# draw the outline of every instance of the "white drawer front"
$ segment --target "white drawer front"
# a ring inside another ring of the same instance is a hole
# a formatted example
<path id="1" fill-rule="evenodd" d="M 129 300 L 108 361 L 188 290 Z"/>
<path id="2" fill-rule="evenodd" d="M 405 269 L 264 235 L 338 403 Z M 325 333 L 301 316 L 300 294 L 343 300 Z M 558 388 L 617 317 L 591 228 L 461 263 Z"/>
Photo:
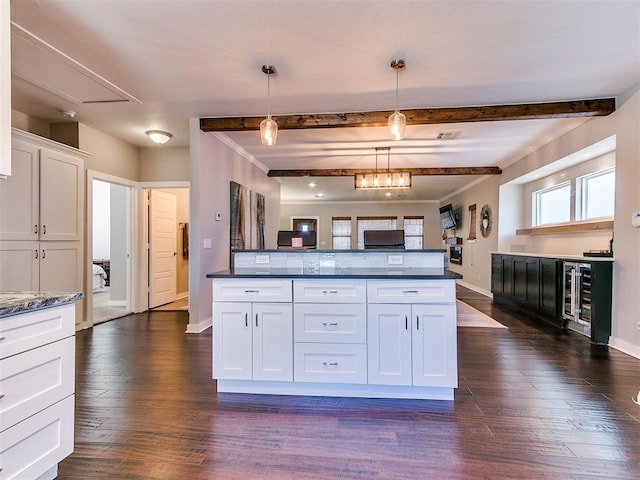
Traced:
<path id="1" fill-rule="evenodd" d="M 367 384 L 367 365 L 366 344 L 329 344 L 307 343 L 295 343 L 294 348 L 294 382 L 346 383 Z"/>
<path id="2" fill-rule="evenodd" d="M 74 382 L 75 376 L 74 365 L 75 337 L 68 337 L 62 340 L 5 359 L 0 361 L 0 394 L 4 395 L 0 401 L 0 431 L 3 431 L 26 418 L 72 394 L 74 390 Z"/>
<path id="3" fill-rule="evenodd" d="M 412 281 L 408 280 L 390 281 L 377 281 L 371 280 L 367 282 L 367 293 L 369 303 L 455 303 L 455 280 L 420 280 Z"/>
<path id="4" fill-rule="evenodd" d="M 296 342 L 327 343 L 366 343 L 366 304 L 319 304 L 303 303 L 294 305 L 294 338 Z"/>
<path id="5" fill-rule="evenodd" d="M 70 396 L 63 400 L 15 425 L 0 434 L 0 443 L 2 447 L 1 464 L 3 479 L 35 479 L 72 453 L 74 442 L 74 397 Z"/>
<path id="6" fill-rule="evenodd" d="M 0 358 L 5 358 L 45 344 L 50 343 L 75 334 L 75 303 L 6 317 L 0 319 Z"/>
<path id="7" fill-rule="evenodd" d="M 282 302 L 290 302 L 292 299 L 292 288 L 290 280 L 268 280 L 247 278 L 245 279 L 213 279 L 213 301 L 224 301 L 235 302 L 239 301 Z"/>
<path id="8" fill-rule="evenodd" d="M 322 303 L 366 303 L 366 280 L 335 279 L 329 280 L 321 279 L 323 280 L 298 280 L 294 281 L 294 301 L 299 302 Z"/>

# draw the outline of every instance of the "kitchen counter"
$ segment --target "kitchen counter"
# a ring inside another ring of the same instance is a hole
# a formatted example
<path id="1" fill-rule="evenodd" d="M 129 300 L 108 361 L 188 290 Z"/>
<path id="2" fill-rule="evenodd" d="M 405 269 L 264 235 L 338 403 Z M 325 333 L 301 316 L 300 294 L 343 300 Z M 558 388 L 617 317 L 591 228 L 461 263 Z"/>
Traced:
<path id="1" fill-rule="evenodd" d="M 0 292 L 0 317 L 8 316 L 70 303 L 83 298 L 83 293 L 79 292 L 39 292 L 35 291 L 31 292 Z"/>
<path id="2" fill-rule="evenodd" d="M 328 279 L 333 278 L 356 279 L 417 279 L 424 280 L 447 279 L 461 279 L 463 275 L 443 268 L 413 268 L 409 267 L 399 268 L 395 267 L 383 268 L 283 268 L 272 268 L 246 267 L 206 274 L 206 278 L 247 278 L 267 276 L 271 278 L 315 278 Z"/>
<path id="3" fill-rule="evenodd" d="M 545 258 L 567 260 L 587 261 L 594 262 L 613 262 L 615 258 L 611 257 L 593 256 L 576 255 L 556 254 L 534 253 L 516 252 L 506 252 L 494 251 L 496 252 L 489 252 L 493 254 L 504 255 Z"/>

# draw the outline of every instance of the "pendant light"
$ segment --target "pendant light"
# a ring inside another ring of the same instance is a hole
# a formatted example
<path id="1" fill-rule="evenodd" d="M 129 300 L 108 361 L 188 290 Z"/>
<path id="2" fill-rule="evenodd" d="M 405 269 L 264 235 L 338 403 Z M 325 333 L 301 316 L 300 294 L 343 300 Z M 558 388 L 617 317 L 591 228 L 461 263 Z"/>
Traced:
<path id="1" fill-rule="evenodd" d="M 396 72 L 396 107 L 394 113 L 389 116 L 388 121 L 388 126 L 390 135 L 393 140 L 400 140 L 404 138 L 406 123 L 406 116 L 398 110 L 398 95 L 399 71 L 405 68 L 405 62 L 402 58 L 397 60 L 393 60 L 390 65 Z"/>
<path id="2" fill-rule="evenodd" d="M 275 67 L 271 65 L 262 65 L 262 72 L 267 75 L 268 83 L 267 113 L 267 118 L 263 120 L 260 124 L 261 143 L 264 145 L 275 145 L 277 140 L 278 126 L 276 122 L 271 118 L 270 111 L 270 77 L 276 74 L 277 72 Z"/>

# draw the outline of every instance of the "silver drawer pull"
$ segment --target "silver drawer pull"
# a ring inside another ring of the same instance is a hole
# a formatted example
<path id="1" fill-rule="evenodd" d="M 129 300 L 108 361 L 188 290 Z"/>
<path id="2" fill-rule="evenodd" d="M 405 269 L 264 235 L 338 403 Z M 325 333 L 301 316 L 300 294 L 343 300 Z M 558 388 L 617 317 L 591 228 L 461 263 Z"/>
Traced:
<path id="1" fill-rule="evenodd" d="M 403 290 L 402 294 L 416 294 L 419 292 L 416 290 Z"/>
<path id="2" fill-rule="evenodd" d="M 248 294 L 251 293 L 255 293 L 255 294 L 259 293 L 259 290 L 246 290 L 243 292 Z"/>
<path id="3" fill-rule="evenodd" d="M 0 399 L 1 399 L 5 397 L 5 394 L 0 394 Z"/>
<path id="4" fill-rule="evenodd" d="M 6 337 L 0 337 L 0 342 L 6 340 Z"/>
<path id="5" fill-rule="evenodd" d="M 338 322 L 322 322 L 322 325 L 325 326 L 337 326 L 338 324 Z"/>
<path id="6" fill-rule="evenodd" d="M 337 366 L 338 364 L 338 362 L 323 362 L 323 366 Z"/>
<path id="7" fill-rule="evenodd" d="M 336 290 L 323 290 L 322 293 L 325 294 L 336 294 L 339 292 Z"/>

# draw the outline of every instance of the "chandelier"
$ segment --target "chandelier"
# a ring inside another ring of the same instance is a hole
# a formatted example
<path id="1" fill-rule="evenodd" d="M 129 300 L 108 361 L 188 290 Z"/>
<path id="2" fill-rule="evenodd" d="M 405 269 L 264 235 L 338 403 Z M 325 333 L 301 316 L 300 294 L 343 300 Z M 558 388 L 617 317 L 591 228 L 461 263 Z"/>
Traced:
<path id="1" fill-rule="evenodd" d="M 375 149 L 376 155 L 376 163 L 375 170 L 363 173 L 359 173 L 355 175 L 355 190 L 377 190 L 400 189 L 406 189 L 411 188 L 411 171 L 390 171 L 390 147 L 378 147 Z M 386 170 L 378 171 L 378 153 L 385 150 L 387 154 L 387 166 Z"/>

